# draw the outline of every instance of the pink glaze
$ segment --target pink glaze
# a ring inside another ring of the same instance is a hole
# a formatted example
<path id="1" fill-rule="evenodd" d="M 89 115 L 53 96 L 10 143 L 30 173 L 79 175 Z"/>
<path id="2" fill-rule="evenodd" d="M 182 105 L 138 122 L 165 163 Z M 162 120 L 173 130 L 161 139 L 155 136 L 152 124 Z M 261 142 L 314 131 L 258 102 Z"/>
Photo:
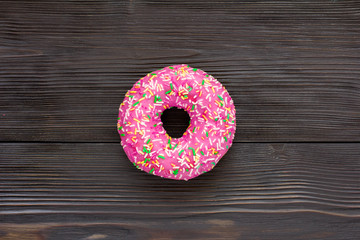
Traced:
<path id="1" fill-rule="evenodd" d="M 236 120 L 234 103 L 229 94 L 220 82 L 200 69 L 192 68 L 187 65 L 174 65 L 148 74 L 135 83 L 131 90 L 126 93 L 124 101 L 120 105 L 117 125 L 123 148 L 131 162 L 138 168 L 149 173 L 162 177 L 179 180 L 188 180 L 212 169 L 230 148 L 234 138 L 236 127 Z M 189 127 L 181 138 L 171 138 L 166 132 L 162 125 L 160 114 L 165 110 L 174 107 L 186 109 L 191 118 Z"/>

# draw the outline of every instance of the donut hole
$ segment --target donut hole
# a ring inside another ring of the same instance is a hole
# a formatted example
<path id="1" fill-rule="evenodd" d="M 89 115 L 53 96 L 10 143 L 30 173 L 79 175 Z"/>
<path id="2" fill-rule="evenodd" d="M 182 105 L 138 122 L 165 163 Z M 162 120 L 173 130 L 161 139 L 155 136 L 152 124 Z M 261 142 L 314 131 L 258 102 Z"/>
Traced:
<path id="1" fill-rule="evenodd" d="M 162 114 L 161 116 L 161 120 L 163 124 L 164 129 L 166 130 L 167 134 L 173 138 L 181 138 L 188 127 L 189 126 L 190 118 L 189 114 L 184 109 L 180 109 L 175 107 L 172 108 L 166 109 Z"/>

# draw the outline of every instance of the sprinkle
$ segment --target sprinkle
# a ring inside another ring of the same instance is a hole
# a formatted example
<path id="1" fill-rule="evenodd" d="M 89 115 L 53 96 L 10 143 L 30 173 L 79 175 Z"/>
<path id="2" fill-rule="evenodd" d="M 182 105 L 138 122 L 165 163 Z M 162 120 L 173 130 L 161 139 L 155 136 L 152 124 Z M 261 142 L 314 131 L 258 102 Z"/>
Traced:
<path id="1" fill-rule="evenodd" d="M 215 92 L 214 87 L 212 87 L 212 90 L 214 94 Z"/>
<path id="2" fill-rule="evenodd" d="M 152 140 L 149 138 L 146 143 L 149 144 L 149 142 Z"/>
<path id="3" fill-rule="evenodd" d="M 123 126 L 121 126 L 117 129 L 119 130 L 122 130 Z"/>
<path id="4" fill-rule="evenodd" d="M 151 119 L 150 115 L 147 115 L 147 116 L 149 119 L 150 120 Z"/>
<path id="5" fill-rule="evenodd" d="M 164 159 L 165 159 L 165 157 L 161 155 L 158 155 L 159 158 Z"/>
<path id="6" fill-rule="evenodd" d="M 192 131 L 194 133 L 196 128 L 195 126 Z"/>
<path id="7" fill-rule="evenodd" d="M 193 70 L 195 73 L 198 69 L 197 68 L 193 68 Z"/>
<path id="8" fill-rule="evenodd" d="M 174 150 L 178 145 L 179 144 L 176 144 L 173 149 Z"/>
<path id="9" fill-rule="evenodd" d="M 174 84 L 170 83 L 170 87 L 173 91 L 173 85 Z"/>
<path id="10" fill-rule="evenodd" d="M 172 140 L 168 139 L 169 148 L 172 149 L 171 142 L 171 141 Z"/>
<path id="11" fill-rule="evenodd" d="M 171 90 L 170 90 L 164 93 L 168 94 L 171 93 Z"/>
<path id="12" fill-rule="evenodd" d="M 191 111 L 192 110 L 194 110 L 195 106 L 193 103 Z"/>
<path id="13" fill-rule="evenodd" d="M 170 66 L 169 69 L 174 69 L 174 68 Z"/>
<path id="14" fill-rule="evenodd" d="M 146 93 L 144 93 L 143 96 L 144 98 L 146 95 Z"/>
<path id="15" fill-rule="evenodd" d="M 136 121 L 139 123 L 141 123 L 138 119 L 134 118 L 132 119 Z"/>
<path id="16" fill-rule="evenodd" d="M 219 95 L 217 95 L 219 99 L 223 101 L 223 98 Z"/>
<path id="17" fill-rule="evenodd" d="M 187 149 L 192 150 L 193 155 L 196 156 L 196 153 L 194 148 L 190 147 Z"/>
<path id="18" fill-rule="evenodd" d="M 208 132 L 206 132 L 206 136 L 209 137 Z"/>
<path id="19" fill-rule="evenodd" d="M 135 103 L 132 105 L 135 106 L 140 103 L 139 101 Z"/>
<path id="20" fill-rule="evenodd" d="M 202 85 L 204 85 L 205 81 L 203 79 L 202 81 Z"/>
<path id="21" fill-rule="evenodd" d="M 154 169 L 153 167 L 149 172 L 151 175 L 153 173 Z"/>
<path id="22" fill-rule="evenodd" d="M 179 169 L 177 169 L 173 171 L 173 174 L 176 175 L 178 174 Z"/>
<path id="23" fill-rule="evenodd" d="M 204 118 L 207 122 L 208 120 L 205 115 L 202 115 L 203 119 Z"/>
<path id="24" fill-rule="evenodd" d="M 204 155 L 203 151 L 200 151 L 201 154 Z"/>
<path id="25" fill-rule="evenodd" d="M 179 156 L 181 156 L 181 155 L 184 151 L 184 149 L 179 152 Z"/>
<path id="26" fill-rule="evenodd" d="M 224 136 L 225 141 L 227 142 L 227 138 Z"/>
<path id="27" fill-rule="evenodd" d="M 120 134 L 121 136 L 125 136 L 125 134 Z"/>

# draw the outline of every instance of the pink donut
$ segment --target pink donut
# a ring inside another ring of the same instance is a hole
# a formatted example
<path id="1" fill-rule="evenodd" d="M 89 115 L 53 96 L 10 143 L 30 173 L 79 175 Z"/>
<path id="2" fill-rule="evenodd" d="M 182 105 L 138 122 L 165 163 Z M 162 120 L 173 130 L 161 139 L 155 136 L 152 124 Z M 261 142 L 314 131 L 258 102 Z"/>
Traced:
<path id="1" fill-rule="evenodd" d="M 130 161 L 138 168 L 151 174 L 166 178 L 181 180 L 189 180 L 211 170 L 225 154 L 231 146 L 234 138 L 236 127 L 236 120 L 234 103 L 226 89 L 214 78 L 201 70 L 184 65 L 174 65 L 150 73 L 136 82 L 132 88 L 126 93 L 124 101 L 120 104 L 117 126 L 123 148 Z M 173 107 L 181 108 L 187 111 L 190 117 L 190 124 L 181 138 L 171 138 L 166 132 L 162 125 L 161 114 L 164 110 Z"/>

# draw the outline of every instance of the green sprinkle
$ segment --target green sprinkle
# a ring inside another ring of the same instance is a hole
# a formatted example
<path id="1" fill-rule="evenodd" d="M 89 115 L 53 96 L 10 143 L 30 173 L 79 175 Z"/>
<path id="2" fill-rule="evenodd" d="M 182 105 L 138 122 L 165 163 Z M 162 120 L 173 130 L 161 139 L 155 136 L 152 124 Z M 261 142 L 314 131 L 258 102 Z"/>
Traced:
<path id="1" fill-rule="evenodd" d="M 227 150 L 229 148 L 227 144 L 226 146 Z"/>
<path id="2" fill-rule="evenodd" d="M 151 75 L 156 76 L 157 74 L 156 73 L 152 73 Z"/>
<path id="3" fill-rule="evenodd" d="M 149 138 L 146 143 L 149 144 L 151 140 L 150 138 Z"/>
<path id="4" fill-rule="evenodd" d="M 199 70 L 197 68 L 193 68 L 193 71 L 197 72 L 195 71 Z"/>
<path id="5" fill-rule="evenodd" d="M 190 169 L 186 169 L 187 173 L 189 170 Z"/>
<path id="6" fill-rule="evenodd" d="M 143 150 L 141 151 L 146 152 L 147 152 L 147 150 L 145 146 L 143 146 Z"/>
<path id="7" fill-rule="evenodd" d="M 147 116 L 149 119 L 150 120 L 151 119 L 150 115 L 147 115 Z"/>
<path id="8" fill-rule="evenodd" d="M 196 153 L 194 148 L 190 147 L 187 149 L 192 150 L 194 156 L 196 156 Z"/>
<path id="9" fill-rule="evenodd" d="M 227 138 L 224 136 L 225 141 L 227 142 Z"/>
<path id="10" fill-rule="evenodd" d="M 229 132 L 229 136 L 231 136 L 231 132 Z"/>
<path id="11" fill-rule="evenodd" d="M 179 156 L 181 156 L 181 155 L 184 151 L 184 149 L 179 152 Z"/>
<path id="12" fill-rule="evenodd" d="M 218 121 L 218 118 L 215 118 L 215 121 Z"/>
<path id="13" fill-rule="evenodd" d="M 169 67 L 169 69 L 175 69 L 173 67 Z"/>
<path id="14" fill-rule="evenodd" d="M 157 116 L 159 116 L 159 113 L 156 113 Z"/>
<path id="15" fill-rule="evenodd" d="M 209 137 L 208 132 L 206 132 L 206 136 Z"/>
<path id="16" fill-rule="evenodd" d="M 144 98 L 146 95 L 146 93 L 144 93 L 143 96 Z"/>
<path id="17" fill-rule="evenodd" d="M 202 85 L 204 85 L 205 81 L 203 79 L 202 81 Z"/>
<path id="18" fill-rule="evenodd" d="M 229 119 L 229 112 L 227 115 L 227 119 Z"/>
<path id="19" fill-rule="evenodd" d="M 195 107 L 195 106 L 193 103 L 192 108 L 193 111 Z"/>
<path id="20" fill-rule="evenodd" d="M 140 103 L 139 101 L 135 103 L 132 105 L 135 106 Z"/>
<path id="21" fill-rule="evenodd" d="M 206 77 L 209 77 L 209 75 L 206 75 Z"/>
<path id="22" fill-rule="evenodd" d="M 174 74 L 177 75 L 177 72 L 175 70 Z"/>
<path id="23" fill-rule="evenodd" d="M 125 134 L 120 134 L 121 136 L 125 136 Z"/>
<path id="24" fill-rule="evenodd" d="M 173 174 L 176 175 L 178 174 L 179 169 L 177 169 L 173 171 Z"/>
<path id="25" fill-rule="evenodd" d="M 122 130 L 123 126 L 121 126 L 117 129 L 119 130 Z"/>
<path id="26" fill-rule="evenodd" d="M 234 123 L 234 121 L 231 122 Z"/>
<path id="27" fill-rule="evenodd" d="M 212 165 L 213 163 L 214 167 L 216 165 L 215 162 L 211 162 Z"/>
<path id="28" fill-rule="evenodd" d="M 172 140 L 168 139 L 168 144 L 170 149 L 172 149 L 171 145 L 171 141 Z"/>
<path id="29" fill-rule="evenodd" d="M 170 90 L 164 93 L 168 94 L 171 93 L 171 90 Z"/>
<path id="30" fill-rule="evenodd" d="M 128 97 L 133 98 L 134 96 L 133 95 L 129 95 Z"/>
<path id="31" fill-rule="evenodd" d="M 200 151 L 201 154 L 204 155 L 203 151 Z"/>
<path id="32" fill-rule="evenodd" d="M 193 89 L 190 85 L 189 88 L 188 86 L 189 92 Z"/>
<path id="33" fill-rule="evenodd" d="M 224 120 L 223 118 L 223 122 L 226 122 L 225 118 Z"/>
<path id="34" fill-rule="evenodd" d="M 154 124 L 154 127 L 158 126 L 156 125 L 158 124 Z"/>
<path id="35" fill-rule="evenodd" d="M 217 95 L 219 99 L 223 101 L 223 98 L 219 95 Z"/>
<path id="36" fill-rule="evenodd" d="M 147 163 L 145 162 L 150 161 L 150 158 L 145 158 L 144 163 Z"/>
<path id="37" fill-rule="evenodd" d="M 149 172 L 151 175 L 153 173 L 154 169 L 153 167 Z"/>
<path id="38" fill-rule="evenodd" d="M 164 159 L 165 159 L 165 157 L 161 155 L 158 155 L 159 158 Z"/>
<path id="39" fill-rule="evenodd" d="M 176 144 L 173 149 L 174 150 L 178 145 L 179 144 Z"/>
<path id="40" fill-rule="evenodd" d="M 170 86 L 173 91 L 173 85 L 174 84 L 170 83 Z"/>
<path id="41" fill-rule="evenodd" d="M 194 133 L 196 128 L 197 127 L 194 127 L 192 132 Z"/>
<path id="42" fill-rule="evenodd" d="M 188 95 L 184 95 L 185 98 L 188 98 Z"/>

